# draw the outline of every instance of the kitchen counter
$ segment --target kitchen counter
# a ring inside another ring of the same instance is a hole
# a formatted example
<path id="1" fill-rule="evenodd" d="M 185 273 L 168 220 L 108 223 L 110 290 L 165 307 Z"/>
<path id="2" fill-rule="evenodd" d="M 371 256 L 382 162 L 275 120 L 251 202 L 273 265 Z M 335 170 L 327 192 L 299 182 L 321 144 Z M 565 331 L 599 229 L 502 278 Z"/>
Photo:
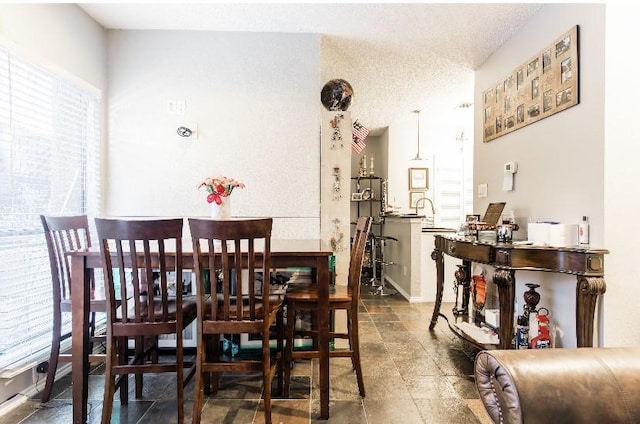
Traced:
<path id="1" fill-rule="evenodd" d="M 393 215 L 385 217 L 384 235 L 393 236 L 399 241 L 385 244 L 386 262 L 392 261 L 394 265 L 386 266 L 385 275 L 386 282 L 392 286 L 404 297 L 411 302 L 435 302 L 436 285 L 435 276 L 435 265 L 430 255 L 434 248 L 434 234 L 451 234 L 456 233 L 454 229 L 438 227 L 423 228 L 423 222 L 424 215 L 408 215 Z M 455 301 L 455 296 L 454 298 L 444 301 Z"/>

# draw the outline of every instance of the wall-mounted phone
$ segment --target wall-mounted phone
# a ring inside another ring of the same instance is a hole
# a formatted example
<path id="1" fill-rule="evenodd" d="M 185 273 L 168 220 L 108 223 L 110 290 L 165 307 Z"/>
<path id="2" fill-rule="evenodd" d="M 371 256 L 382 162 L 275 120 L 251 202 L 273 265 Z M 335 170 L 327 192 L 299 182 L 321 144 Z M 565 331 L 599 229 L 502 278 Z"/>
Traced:
<path id="1" fill-rule="evenodd" d="M 508 162 L 504 164 L 503 175 L 503 188 L 502 186 L 503 191 L 509 191 L 513 190 L 514 175 L 517 171 L 517 162 Z"/>

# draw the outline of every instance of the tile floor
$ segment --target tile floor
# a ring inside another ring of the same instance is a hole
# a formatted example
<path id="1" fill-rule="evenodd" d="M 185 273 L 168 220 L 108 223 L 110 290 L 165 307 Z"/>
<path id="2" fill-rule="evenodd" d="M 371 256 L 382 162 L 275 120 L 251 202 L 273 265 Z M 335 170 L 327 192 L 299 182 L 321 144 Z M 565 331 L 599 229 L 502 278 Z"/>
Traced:
<path id="1" fill-rule="evenodd" d="M 411 304 L 398 295 L 381 297 L 364 294 L 360 311 L 362 363 L 367 394 L 364 399 L 359 397 L 355 375 L 347 358 L 331 359 L 330 405 L 331 417 L 327 422 L 319 419 L 319 394 L 317 388 L 317 363 L 313 361 L 298 362 L 294 368 L 291 399 L 274 399 L 272 418 L 275 424 L 343 423 L 358 424 L 426 423 L 431 424 L 491 424 L 478 397 L 473 380 L 473 359 L 477 350 L 454 336 L 442 318 L 432 333 L 428 329 L 433 303 Z M 236 375 L 222 378 L 222 391 L 206 403 L 203 418 L 204 423 L 252 424 L 265 422 L 260 401 L 261 375 L 249 376 Z M 171 374 L 146 377 L 144 399 L 138 400 L 131 394 L 128 407 L 121 407 L 116 394 L 112 423 L 176 423 L 173 379 Z M 0 418 L 0 424 L 47 424 L 70 423 L 72 414 L 70 376 L 66 375 L 56 383 L 54 397 L 48 404 L 40 404 L 38 396 L 30 399 L 23 405 Z M 102 404 L 103 380 L 99 366 L 90 377 L 89 423 L 99 423 Z M 187 386 L 186 422 L 190 422 L 193 382 Z"/>

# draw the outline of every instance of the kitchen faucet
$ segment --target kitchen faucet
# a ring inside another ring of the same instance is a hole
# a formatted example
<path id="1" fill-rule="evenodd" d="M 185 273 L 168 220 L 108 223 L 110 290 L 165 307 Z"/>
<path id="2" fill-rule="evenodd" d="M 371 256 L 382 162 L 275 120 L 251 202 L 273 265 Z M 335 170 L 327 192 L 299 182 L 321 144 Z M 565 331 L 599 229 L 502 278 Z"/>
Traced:
<path id="1" fill-rule="evenodd" d="M 416 215 L 418 215 L 418 211 L 420 204 L 421 200 L 422 201 L 424 206 L 424 201 L 428 201 L 431 207 L 432 214 L 432 218 L 433 226 L 435 223 L 435 209 L 433 203 L 431 199 L 425 196 L 416 201 L 415 205 Z"/>

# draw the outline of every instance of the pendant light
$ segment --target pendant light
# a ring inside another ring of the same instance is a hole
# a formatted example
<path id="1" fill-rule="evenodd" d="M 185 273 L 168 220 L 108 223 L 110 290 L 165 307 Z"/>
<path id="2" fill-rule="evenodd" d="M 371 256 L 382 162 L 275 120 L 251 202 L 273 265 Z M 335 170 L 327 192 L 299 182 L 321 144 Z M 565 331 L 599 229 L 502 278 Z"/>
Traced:
<path id="1" fill-rule="evenodd" d="M 414 110 L 411 112 L 417 114 L 417 152 L 415 157 L 410 160 L 414 161 L 420 161 L 424 160 L 424 159 L 420 157 L 420 110 Z"/>

